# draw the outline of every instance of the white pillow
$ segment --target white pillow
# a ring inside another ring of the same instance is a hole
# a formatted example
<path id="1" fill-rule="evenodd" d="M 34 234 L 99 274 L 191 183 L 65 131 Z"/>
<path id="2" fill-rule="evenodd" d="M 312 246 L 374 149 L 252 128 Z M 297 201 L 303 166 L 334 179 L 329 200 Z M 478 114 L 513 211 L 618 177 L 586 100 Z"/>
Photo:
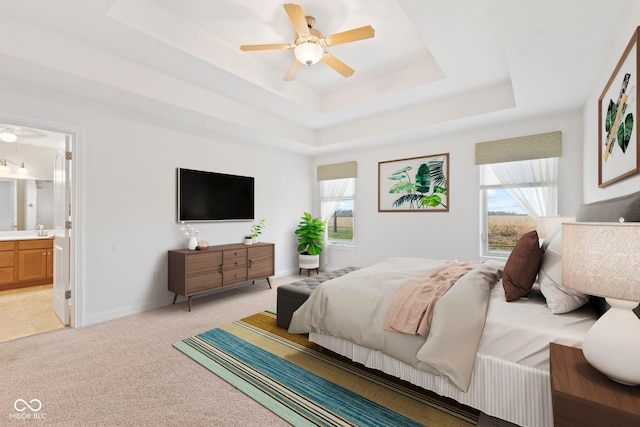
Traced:
<path id="1" fill-rule="evenodd" d="M 542 253 L 544 254 L 551 242 L 558 234 L 561 234 L 562 226 L 562 224 L 558 224 L 551 230 L 543 240 L 541 247 Z"/>
<path id="2" fill-rule="evenodd" d="M 562 247 L 562 234 L 560 232 L 554 235 L 543 255 L 538 277 L 540 285 L 540 290 L 545 298 L 552 313 L 557 314 L 561 314 L 570 312 L 586 304 L 589 300 L 589 295 L 584 294 L 567 288 L 562 285 L 562 261 L 561 257 Z"/>

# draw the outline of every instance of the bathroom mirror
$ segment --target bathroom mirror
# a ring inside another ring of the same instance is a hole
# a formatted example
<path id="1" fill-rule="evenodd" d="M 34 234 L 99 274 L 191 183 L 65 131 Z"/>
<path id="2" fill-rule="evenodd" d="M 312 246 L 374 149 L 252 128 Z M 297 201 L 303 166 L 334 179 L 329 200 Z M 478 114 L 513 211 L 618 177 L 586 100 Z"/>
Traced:
<path id="1" fill-rule="evenodd" d="M 0 178 L 0 231 L 13 231 L 36 230 L 39 224 L 43 225 L 44 229 L 53 229 L 53 182 L 46 180 Z"/>

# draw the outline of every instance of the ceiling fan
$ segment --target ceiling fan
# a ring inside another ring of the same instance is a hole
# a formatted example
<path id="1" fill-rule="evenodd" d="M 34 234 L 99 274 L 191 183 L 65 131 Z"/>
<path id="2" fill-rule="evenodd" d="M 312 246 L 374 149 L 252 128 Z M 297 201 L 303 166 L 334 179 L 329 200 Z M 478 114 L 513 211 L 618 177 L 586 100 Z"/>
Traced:
<path id="1" fill-rule="evenodd" d="M 33 129 L 28 129 L 1 124 L 0 125 L 0 141 L 9 142 L 15 142 L 19 137 L 24 138 L 42 138 L 46 136 L 46 135 Z"/>
<path id="2" fill-rule="evenodd" d="M 350 77 L 355 71 L 330 53 L 325 50 L 328 47 L 374 37 L 376 31 L 369 25 L 338 33 L 326 37 L 313 27 L 315 20 L 312 16 L 304 16 L 302 9 L 299 5 L 288 3 L 284 7 L 295 30 L 296 35 L 293 43 L 246 45 L 239 46 L 242 51 L 271 50 L 294 50 L 295 58 L 285 75 L 284 80 L 288 81 L 293 79 L 302 64 L 309 66 L 321 61 L 329 66 L 345 77 Z"/>

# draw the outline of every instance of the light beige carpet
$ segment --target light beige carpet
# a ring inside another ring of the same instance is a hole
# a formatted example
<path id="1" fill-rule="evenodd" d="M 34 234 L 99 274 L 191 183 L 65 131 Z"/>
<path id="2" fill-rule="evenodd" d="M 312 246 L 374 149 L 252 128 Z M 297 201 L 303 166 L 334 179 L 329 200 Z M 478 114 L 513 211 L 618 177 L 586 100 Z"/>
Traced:
<path id="1" fill-rule="evenodd" d="M 264 282 L 194 299 L 192 312 L 188 312 L 184 301 L 161 308 L 96 325 L 76 329 L 66 328 L 0 344 L 0 373 L 2 380 L 0 391 L 0 425 L 99 426 L 287 426 L 286 422 L 200 365 L 191 361 L 173 347 L 171 343 L 276 306 L 276 287 L 299 278 L 293 277 L 272 280 L 273 290 Z M 31 403 L 35 398 L 42 404 L 37 413 L 26 408 L 22 401 Z M 481 417 L 479 425 L 496 425 L 491 418 Z M 18 419 L 26 415 L 39 416 L 38 420 Z M 24 411 L 20 413 L 13 404 Z"/>

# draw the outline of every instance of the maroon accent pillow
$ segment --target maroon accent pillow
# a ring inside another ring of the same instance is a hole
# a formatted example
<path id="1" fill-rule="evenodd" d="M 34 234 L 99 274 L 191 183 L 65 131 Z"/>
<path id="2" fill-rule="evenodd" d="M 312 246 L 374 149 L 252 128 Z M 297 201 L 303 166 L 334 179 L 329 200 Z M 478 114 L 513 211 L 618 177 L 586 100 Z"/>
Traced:
<path id="1" fill-rule="evenodd" d="M 511 302 L 527 295 L 530 291 L 538 273 L 541 262 L 542 254 L 537 233 L 535 230 L 525 234 L 519 238 L 505 265 L 502 278 L 506 301 Z"/>

